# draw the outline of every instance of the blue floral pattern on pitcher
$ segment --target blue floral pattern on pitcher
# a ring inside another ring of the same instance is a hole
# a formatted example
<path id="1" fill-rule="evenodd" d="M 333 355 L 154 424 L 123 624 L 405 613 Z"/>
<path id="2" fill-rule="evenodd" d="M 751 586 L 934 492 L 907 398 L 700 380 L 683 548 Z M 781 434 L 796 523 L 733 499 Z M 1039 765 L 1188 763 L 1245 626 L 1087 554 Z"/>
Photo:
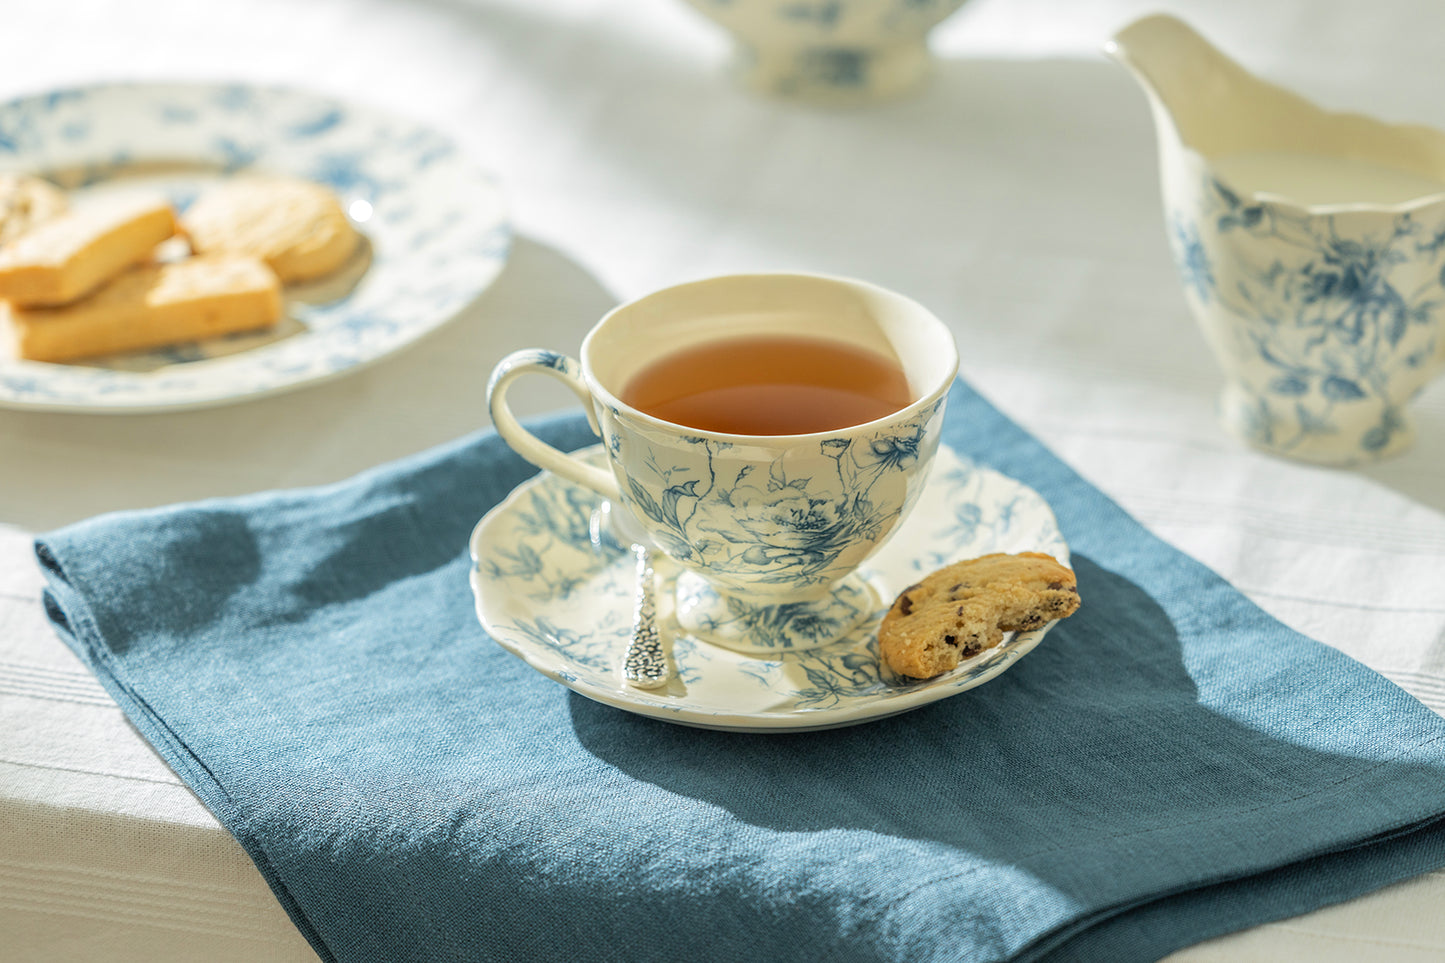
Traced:
<path id="1" fill-rule="evenodd" d="M 1172 252 L 1188 298 L 1230 377 L 1224 398 L 1226 422 L 1252 442 L 1275 451 L 1331 461 L 1365 460 L 1407 442 L 1406 403 L 1428 382 L 1437 356 L 1445 301 L 1445 215 L 1437 205 L 1385 213 L 1344 210 L 1314 212 L 1290 204 L 1246 199 L 1206 171 L 1198 178 L 1194 195 L 1174 205 L 1168 222 Z"/>

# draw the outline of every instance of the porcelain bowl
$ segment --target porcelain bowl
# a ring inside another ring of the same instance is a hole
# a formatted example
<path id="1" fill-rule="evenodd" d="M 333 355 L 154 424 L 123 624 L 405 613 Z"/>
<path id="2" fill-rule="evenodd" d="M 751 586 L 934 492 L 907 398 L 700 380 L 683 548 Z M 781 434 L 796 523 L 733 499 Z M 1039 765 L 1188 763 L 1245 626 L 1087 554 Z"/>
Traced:
<path id="1" fill-rule="evenodd" d="M 892 99 L 916 88 L 928 74 L 931 61 L 927 45 L 928 32 L 962 5 L 963 0 L 685 0 L 688 4 L 728 30 L 736 43 L 734 67 L 745 87 L 770 95 L 829 104 L 864 104 Z"/>

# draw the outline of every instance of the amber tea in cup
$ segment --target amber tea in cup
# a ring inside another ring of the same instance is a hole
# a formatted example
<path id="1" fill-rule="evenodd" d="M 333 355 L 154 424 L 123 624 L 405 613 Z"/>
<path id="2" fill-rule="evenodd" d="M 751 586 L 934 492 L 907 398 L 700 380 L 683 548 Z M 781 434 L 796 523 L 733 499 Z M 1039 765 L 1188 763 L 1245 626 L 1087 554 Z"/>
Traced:
<path id="1" fill-rule="evenodd" d="M 779 335 L 750 335 L 710 341 L 671 353 L 647 365 L 629 379 L 619 396 L 626 404 L 664 421 L 711 432 L 756 436 L 813 434 L 864 424 L 895 413 L 913 402 L 906 374 L 897 360 L 859 346 L 815 337 Z"/>

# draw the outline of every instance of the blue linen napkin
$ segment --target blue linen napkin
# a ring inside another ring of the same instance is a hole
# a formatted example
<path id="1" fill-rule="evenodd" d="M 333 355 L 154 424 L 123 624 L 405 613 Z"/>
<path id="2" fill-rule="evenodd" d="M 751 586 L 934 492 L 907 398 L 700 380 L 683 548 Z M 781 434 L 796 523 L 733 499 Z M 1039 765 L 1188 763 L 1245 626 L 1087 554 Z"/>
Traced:
<path id="1" fill-rule="evenodd" d="M 1445 722 L 1364 666 L 1277 623 L 1204 567 L 1159 541 L 960 381 L 952 394 L 945 440 L 960 452 L 1028 483 L 1050 500 L 1073 550 L 1084 607 L 1007 673 L 982 687 L 890 720 L 807 735 L 740 735 L 677 727 L 593 703 L 541 677 L 487 639 L 474 617 L 465 544 L 475 520 L 533 472 L 492 434 L 480 434 L 332 486 L 100 517 L 39 538 L 50 618 L 147 737 L 247 850 L 323 960 L 776 960 L 780 961 L 1147 960 L 1209 936 L 1309 910 L 1445 864 Z M 567 449 L 592 441 L 580 416 L 549 420 L 538 433 Z"/>

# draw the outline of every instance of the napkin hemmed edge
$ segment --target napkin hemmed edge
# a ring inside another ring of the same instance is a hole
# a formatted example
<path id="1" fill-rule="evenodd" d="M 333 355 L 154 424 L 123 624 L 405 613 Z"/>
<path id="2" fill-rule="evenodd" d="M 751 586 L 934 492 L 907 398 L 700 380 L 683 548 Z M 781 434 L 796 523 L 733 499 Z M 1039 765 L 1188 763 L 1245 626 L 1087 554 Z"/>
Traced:
<path id="1" fill-rule="evenodd" d="M 1436 816 L 1371 838 L 1342 849 L 1318 853 L 1268 870 L 1218 878 L 1193 887 L 1134 902 L 1127 902 L 1070 923 L 1044 935 L 1016 955 L 1015 963 L 1087 963 L 1104 958 L 1122 963 L 1151 961 L 1202 942 L 1330 907 L 1407 880 L 1445 865 L 1445 816 Z M 1216 901 L 1222 897 L 1248 906 L 1225 924 L 1221 916 L 1193 914 L 1193 907 Z M 1146 940 L 1137 940 L 1141 929 L 1150 932 Z"/>

